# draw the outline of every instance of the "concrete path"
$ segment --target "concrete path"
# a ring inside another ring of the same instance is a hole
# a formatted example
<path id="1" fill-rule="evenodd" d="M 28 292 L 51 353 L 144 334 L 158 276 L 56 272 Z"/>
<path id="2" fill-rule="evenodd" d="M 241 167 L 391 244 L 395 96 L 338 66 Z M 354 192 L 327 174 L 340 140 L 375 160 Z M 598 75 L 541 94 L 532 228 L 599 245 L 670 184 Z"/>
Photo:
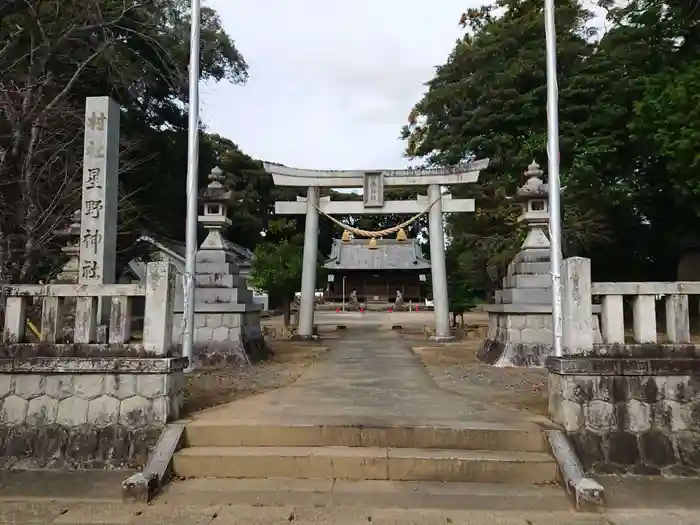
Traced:
<path id="1" fill-rule="evenodd" d="M 656 525 L 666 524 L 688 525 L 700 523 L 699 480 L 626 477 L 607 477 L 603 480 L 610 507 L 604 514 L 579 514 L 566 510 L 546 512 L 537 508 L 507 511 L 480 508 L 465 510 L 440 510 L 427 507 L 417 498 L 410 507 L 380 506 L 381 494 L 369 505 L 320 506 L 315 504 L 266 506 L 222 503 L 212 504 L 195 491 L 180 492 L 177 498 L 156 500 L 150 505 L 122 504 L 117 482 L 124 478 L 125 472 L 91 471 L 62 472 L 0 471 L 0 524 L 63 524 L 224 525 L 272 525 L 276 524 L 321 525 L 331 524 L 342 525 L 390 524 L 413 525 Z"/>
<path id="2" fill-rule="evenodd" d="M 424 509 L 381 509 L 350 507 L 325 508 L 311 507 L 262 507 L 231 505 L 204 506 L 192 505 L 169 506 L 156 504 L 149 506 L 132 506 L 115 504 L 81 504 L 61 502 L 23 502 L 19 503 L 1 502 L 0 507 L 0 523 L 6 524 L 79 525 L 133 524 L 146 525 L 375 525 L 601 525 L 659 525 L 667 523 L 677 525 L 697 525 L 700 521 L 700 512 L 675 509 L 651 510 L 644 509 L 616 510 L 601 515 L 566 512 L 519 512 L 459 511 Z"/>
<path id="3" fill-rule="evenodd" d="M 509 409 L 490 403 L 488 399 L 468 398 L 439 388 L 409 346 L 397 333 L 365 326 L 345 330 L 340 338 L 326 341 L 331 350 L 319 361 L 315 363 L 293 384 L 278 390 L 237 401 L 195 414 L 193 419 L 243 424 L 303 424 L 389 426 L 441 426 L 459 428 L 486 422 L 530 425 L 528 413 Z"/>

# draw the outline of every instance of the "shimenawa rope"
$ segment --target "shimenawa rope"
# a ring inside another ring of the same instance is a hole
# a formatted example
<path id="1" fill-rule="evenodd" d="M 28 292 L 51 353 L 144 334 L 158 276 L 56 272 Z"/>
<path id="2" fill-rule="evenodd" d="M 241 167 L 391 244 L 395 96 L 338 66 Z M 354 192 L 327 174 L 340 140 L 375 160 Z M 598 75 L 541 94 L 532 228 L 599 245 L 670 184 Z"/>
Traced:
<path id="1" fill-rule="evenodd" d="M 433 205 L 439 201 L 442 197 L 442 195 L 428 205 L 426 209 L 405 221 L 393 227 L 377 231 L 370 231 L 357 228 L 345 224 L 326 213 L 314 204 L 312 204 L 321 214 L 325 216 L 338 226 L 351 233 L 356 236 L 370 238 L 377 238 L 393 234 L 410 225 L 429 212 Z"/>

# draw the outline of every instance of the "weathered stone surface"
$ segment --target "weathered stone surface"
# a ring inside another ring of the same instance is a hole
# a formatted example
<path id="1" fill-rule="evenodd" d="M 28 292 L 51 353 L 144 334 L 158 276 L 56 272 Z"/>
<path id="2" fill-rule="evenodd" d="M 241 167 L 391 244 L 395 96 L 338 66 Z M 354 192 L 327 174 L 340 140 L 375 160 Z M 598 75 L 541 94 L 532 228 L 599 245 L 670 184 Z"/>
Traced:
<path id="1" fill-rule="evenodd" d="M 90 424 L 99 427 L 104 427 L 117 424 L 119 420 L 120 401 L 114 397 L 107 395 L 103 395 L 89 401 L 88 420 Z"/>
<path id="2" fill-rule="evenodd" d="M 14 424 L 21 424 L 25 421 L 28 407 L 28 401 L 23 398 L 16 395 L 11 395 L 2 400 L 2 406 L 0 409 L 0 423 L 13 425 Z"/>
<path id="3" fill-rule="evenodd" d="M 154 446 L 162 429 L 158 426 L 135 429 L 130 429 L 117 425 L 112 425 L 102 428 L 87 426 L 68 428 L 56 424 L 33 427 L 28 425 L 10 426 L 0 423 L 0 458 L 4 459 L 7 466 L 19 461 L 34 468 L 139 468 L 145 464 L 150 451 Z"/>
<path id="4" fill-rule="evenodd" d="M 664 474 L 681 476 L 700 475 L 700 376 L 683 372 L 697 368 L 691 361 L 700 361 L 695 357 L 683 357 L 676 359 L 663 354 L 664 350 L 654 345 L 649 352 L 663 357 L 647 357 L 640 346 L 635 345 L 636 357 L 631 358 L 618 349 L 618 357 L 601 358 L 597 353 L 601 348 L 594 349 L 593 355 L 558 359 L 550 371 L 550 418 L 565 428 L 586 470 L 601 473 L 628 473 L 640 475 Z M 579 413 L 575 406 L 582 408 L 583 416 L 578 420 L 570 415 Z"/>
<path id="5" fill-rule="evenodd" d="M 639 460 L 640 456 L 639 449 L 636 436 L 626 432 L 611 432 L 606 435 L 604 440 L 607 444 L 608 451 L 607 456 L 608 461 L 613 464 L 623 466 L 636 464 Z"/>
<path id="6" fill-rule="evenodd" d="M 27 375 L 19 375 L 15 376 L 14 393 L 24 399 L 28 400 L 42 395 L 45 393 L 44 384 L 44 377 L 41 375 L 25 374 Z"/>
<path id="7" fill-rule="evenodd" d="M 584 409 L 585 419 L 585 425 L 592 430 L 599 432 L 605 432 L 617 427 L 617 419 L 614 405 L 612 403 L 595 400 L 586 404 Z"/>
<path id="8" fill-rule="evenodd" d="M 29 425 L 44 425 L 54 423 L 57 417 L 58 407 L 59 401 L 47 395 L 42 395 L 42 396 L 31 399 L 28 404 L 26 420 Z"/>
<path id="9" fill-rule="evenodd" d="M 89 401 L 86 399 L 74 396 L 63 400 L 59 403 L 57 416 L 56 420 L 59 425 L 70 427 L 83 425 L 87 423 Z"/>
<path id="10" fill-rule="evenodd" d="M 61 400 L 74 395 L 73 376 L 65 374 L 53 374 L 45 376 L 45 390 L 46 394 L 58 400 Z M 12 377 L 10 376 L 3 376 L 6 377 Z"/>
<path id="11" fill-rule="evenodd" d="M 4 397 L 10 393 L 13 389 L 13 376 L 9 375 L 0 375 L 0 399 Z"/>
<path id="12" fill-rule="evenodd" d="M 622 405 L 626 407 L 625 413 L 626 417 L 623 427 L 636 434 L 648 431 L 651 427 L 651 407 L 649 404 L 633 399 Z"/>
<path id="13" fill-rule="evenodd" d="M 104 376 L 105 386 L 104 390 L 107 394 L 115 397 L 121 400 L 134 396 L 137 392 L 136 387 L 136 376 L 132 374 L 111 374 Z"/>
<path id="14" fill-rule="evenodd" d="M 119 417 L 120 424 L 129 427 L 145 427 L 153 419 L 152 410 L 152 403 L 150 400 L 140 396 L 133 396 L 122 401 Z"/>
<path id="15" fill-rule="evenodd" d="M 162 375 L 153 374 L 151 375 L 140 375 L 136 377 L 136 390 L 138 395 L 148 399 L 153 399 L 159 396 L 162 396 L 166 394 L 166 377 Z"/>
<path id="16" fill-rule="evenodd" d="M 104 391 L 104 376 L 101 374 L 85 374 L 83 375 L 76 375 L 73 379 L 74 394 L 77 396 L 87 400 L 93 399 L 101 395 Z"/>

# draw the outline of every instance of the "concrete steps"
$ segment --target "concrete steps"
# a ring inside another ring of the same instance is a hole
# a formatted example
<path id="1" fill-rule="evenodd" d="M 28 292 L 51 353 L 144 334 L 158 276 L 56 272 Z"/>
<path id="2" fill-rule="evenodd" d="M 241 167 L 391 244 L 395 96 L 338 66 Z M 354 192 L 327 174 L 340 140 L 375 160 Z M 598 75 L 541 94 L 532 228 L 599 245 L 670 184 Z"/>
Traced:
<path id="1" fill-rule="evenodd" d="M 523 483 L 550 483 L 557 479 L 557 465 L 550 456 L 541 452 L 465 450 L 331 446 L 317 447 L 206 447 L 186 448 L 178 452 L 174 459 L 174 469 L 177 474 L 184 477 L 248 478 L 282 477 L 307 479 L 322 478 L 353 480 L 442 481 L 496 483 L 500 482 Z"/>
<path id="2" fill-rule="evenodd" d="M 464 483 L 380 481 L 358 481 L 323 479 L 292 479 L 286 478 L 232 479 L 200 478 L 177 481 L 167 486 L 159 498 L 162 503 L 183 505 L 194 504 L 206 506 L 243 504 L 247 505 L 280 507 L 288 506 L 395 508 L 409 509 L 428 508 L 512 511 L 518 510 L 565 511 L 570 510 L 570 505 L 562 489 L 558 487 L 500 483 Z"/>
<path id="3" fill-rule="evenodd" d="M 380 427 L 353 425 L 248 425 L 234 424 L 223 421 L 199 420 L 188 424 L 186 428 L 186 440 L 189 447 L 216 447 L 239 446 L 257 447 L 272 446 L 290 447 L 299 446 L 313 447 L 334 446 L 359 447 L 500 450 L 534 452 L 546 452 L 547 448 L 544 436 L 539 427 L 532 425 L 522 426 L 494 423 L 477 423 L 458 427 L 438 426 L 400 426 Z"/>
<path id="4" fill-rule="evenodd" d="M 547 451 L 543 435 L 537 426 L 516 426 L 494 423 L 475 424 L 457 428 L 409 426 L 383 427 L 340 425 L 244 425 L 208 420 L 191 422 L 186 429 L 187 447 L 174 456 L 174 473 L 185 478 L 228 478 L 255 479 L 268 478 L 405 481 L 420 481 L 541 484 L 557 480 L 557 465 Z"/>

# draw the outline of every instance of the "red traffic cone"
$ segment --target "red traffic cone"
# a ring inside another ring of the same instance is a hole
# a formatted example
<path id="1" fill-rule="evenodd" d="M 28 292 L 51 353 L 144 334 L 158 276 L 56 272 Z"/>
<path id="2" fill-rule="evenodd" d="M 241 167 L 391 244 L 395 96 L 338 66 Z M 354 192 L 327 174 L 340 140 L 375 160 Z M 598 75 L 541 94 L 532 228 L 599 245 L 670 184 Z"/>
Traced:
<path id="1" fill-rule="evenodd" d="M 338 313 L 340 312 L 340 309 L 338 308 L 336 308 L 335 312 Z"/>
<path id="2" fill-rule="evenodd" d="M 419 309 L 419 304 L 416 304 L 416 310 L 418 313 Z"/>
<path id="3" fill-rule="evenodd" d="M 391 307 L 389 307 L 388 310 L 389 313 L 392 313 L 393 312 L 393 308 Z"/>
<path id="4" fill-rule="evenodd" d="M 364 313 L 364 307 L 360 307 L 360 312 L 363 313 Z"/>

